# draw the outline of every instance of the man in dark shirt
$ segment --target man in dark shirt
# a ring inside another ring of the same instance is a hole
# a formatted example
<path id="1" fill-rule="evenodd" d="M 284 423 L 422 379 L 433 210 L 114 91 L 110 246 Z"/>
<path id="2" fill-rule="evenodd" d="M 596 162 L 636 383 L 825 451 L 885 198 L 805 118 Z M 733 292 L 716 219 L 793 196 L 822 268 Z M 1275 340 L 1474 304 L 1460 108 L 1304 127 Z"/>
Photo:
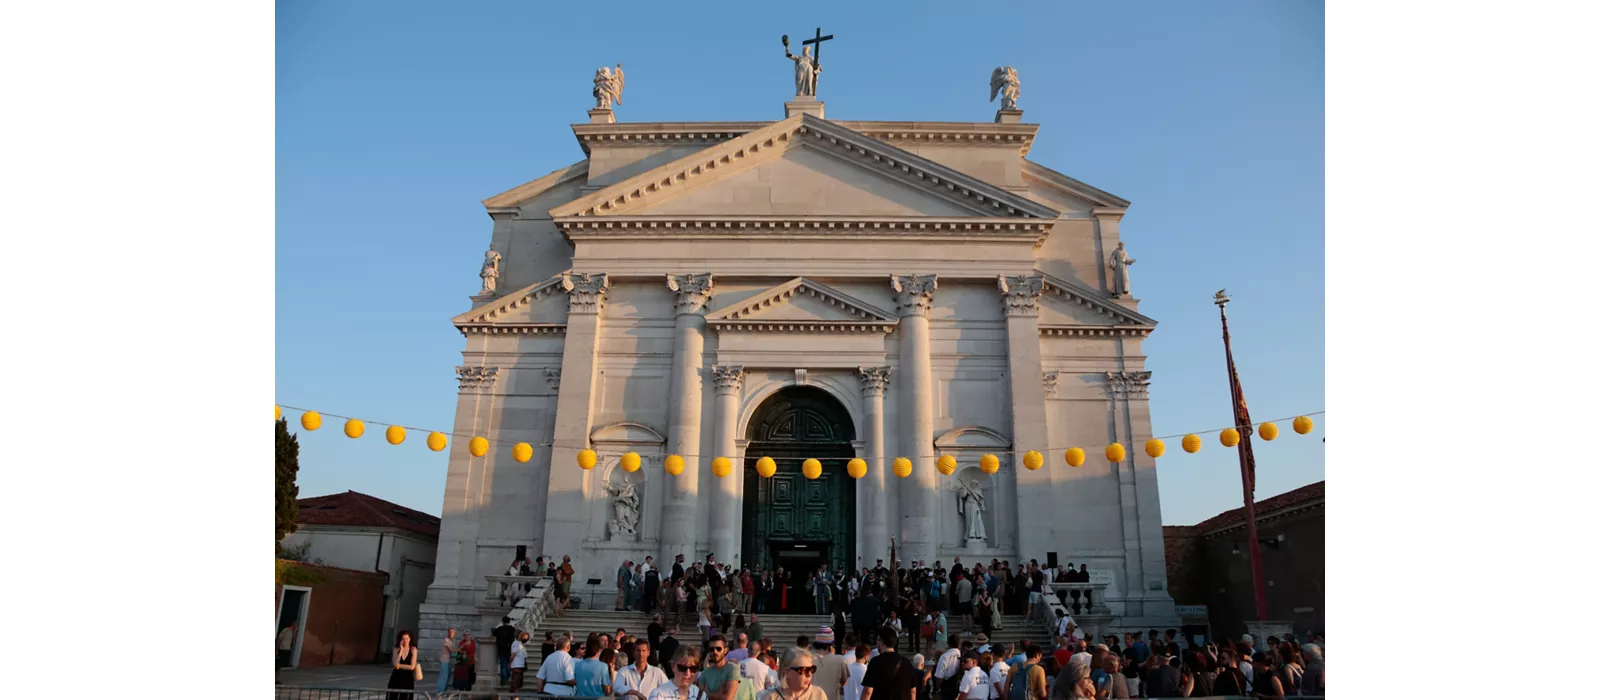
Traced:
<path id="1" fill-rule="evenodd" d="M 671 572 L 671 580 L 675 583 L 683 581 L 685 570 L 683 565 L 684 559 L 684 555 L 680 554 L 676 556 Z M 670 655 L 662 654 L 663 658 L 670 658 Z"/>
<path id="2" fill-rule="evenodd" d="M 668 670 L 672 662 L 672 660 L 680 644 L 676 638 L 677 629 L 674 627 L 666 630 L 665 635 L 660 641 L 657 653 L 658 663 L 664 670 Z M 652 647 L 656 648 L 657 644 Z"/>
<path id="3" fill-rule="evenodd" d="M 665 632 L 665 628 L 663 624 L 663 618 L 661 614 L 656 614 L 647 628 L 647 637 L 649 642 L 649 646 L 652 651 L 652 657 L 649 663 L 658 663 L 658 659 L 655 655 L 660 647 L 662 636 Z"/>
<path id="4" fill-rule="evenodd" d="M 1171 698 L 1184 696 L 1181 690 L 1182 680 L 1181 670 L 1176 666 L 1170 664 L 1163 656 L 1161 662 L 1152 668 L 1144 670 L 1142 685 L 1144 697 L 1155 698 Z"/>
<path id="5" fill-rule="evenodd" d="M 495 641 L 500 679 L 502 683 L 508 683 L 510 676 L 511 647 L 517 635 L 516 629 L 512 626 L 510 617 L 503 617 L 500 625 L 491 630 L 492 636 Z"/>
<path id="6" fill-rule="evenodd" d="M 647 613 L 653 612 L 660 585 L 660 572 L 653 562 L 653 557 L 647 556 L 645 560 L 645 579 L 643 585 L 643 602 L 642 610 Z M 652 651 L 655 647 L 652 642 Z"/>
<path id="7" fill-rule="evenodd" d="M 912 668 L 910 662 L 896 652 L 897 634 L 892 627 L 884 626 L 877 633 L 877 647 L 880 653 L 868 663 L 863 679 L 860 700 L 911 700 L 922 675 Z"/>

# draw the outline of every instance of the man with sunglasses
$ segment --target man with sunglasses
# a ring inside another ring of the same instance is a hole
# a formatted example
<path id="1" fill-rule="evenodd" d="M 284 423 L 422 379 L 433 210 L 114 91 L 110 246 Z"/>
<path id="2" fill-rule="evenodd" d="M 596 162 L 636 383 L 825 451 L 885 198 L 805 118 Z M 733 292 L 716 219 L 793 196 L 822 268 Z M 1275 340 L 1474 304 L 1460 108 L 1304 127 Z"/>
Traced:
<path id="1" fill-rule="evenodd" d="M 647 700 L 706 700 L 706 695 L 696 684 L 700 666 L 700 650 L 691 644 L 679 648 L 670 659 L 671 680 L 650 692 Z"/>
<path id="2" fill-rule="evenodd" d="M 697 684 L 706 694 L 709 700 L 733 700 L 737 692 L 742 678 L 738 664 L 728 661 L 728 643 L 722 635 L 712 635 L 706 648 L 706 663 L 704 668 L 699 674 Z"/>

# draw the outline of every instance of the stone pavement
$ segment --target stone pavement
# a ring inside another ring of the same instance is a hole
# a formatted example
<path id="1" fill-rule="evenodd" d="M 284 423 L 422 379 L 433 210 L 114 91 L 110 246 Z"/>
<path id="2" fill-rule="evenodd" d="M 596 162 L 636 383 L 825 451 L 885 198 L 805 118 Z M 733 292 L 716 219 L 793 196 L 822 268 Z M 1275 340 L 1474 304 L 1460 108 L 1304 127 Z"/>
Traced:
<path id="1" fill-rule="evenodd" d="M 388 664 L 364 664 L 300 669 L 281 669 L 277 675 L 277 683 L 284 685 L 349 688 L 384 688 L 387 684 L 391 669 Z M 436 681 L 434 669 L 424 666 L 428 681 Z"/>

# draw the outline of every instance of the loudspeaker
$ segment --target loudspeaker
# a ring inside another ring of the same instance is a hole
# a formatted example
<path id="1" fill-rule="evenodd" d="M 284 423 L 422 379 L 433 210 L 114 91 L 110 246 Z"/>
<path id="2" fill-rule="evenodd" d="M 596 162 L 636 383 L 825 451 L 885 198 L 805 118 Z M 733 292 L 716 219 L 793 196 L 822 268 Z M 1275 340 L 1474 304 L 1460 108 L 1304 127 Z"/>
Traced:
<path id="1" fill-rule="evenodd" d="M 519 562 L 526 558 L 527 550 L 527 545 L 518 545 L 516 550 L 515 561 Z"/>
<path id="2" fill-rule="evenodd" d="M 1058 561 L 1057 552 L 1052 551 L 1047 553 L 1047 568 L 1053 569 L 1058 567 Z"/>

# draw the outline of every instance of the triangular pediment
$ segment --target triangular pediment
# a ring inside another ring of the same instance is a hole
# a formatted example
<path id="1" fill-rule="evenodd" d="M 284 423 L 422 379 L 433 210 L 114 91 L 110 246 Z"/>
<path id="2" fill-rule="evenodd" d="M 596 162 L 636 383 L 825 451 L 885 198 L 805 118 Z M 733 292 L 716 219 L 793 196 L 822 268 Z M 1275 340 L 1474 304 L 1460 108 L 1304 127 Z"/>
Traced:
<path id="1" fill-rule="evenodd" d="M 707 315 L 707 323 L 715 327 L 787 328 L 817 330 L 872 330 L 886 332 L 896 324 L 897 318 L 889 311 L 879 308 L 815 281 L 797 277 L 783 284 L 763 291 Z"/>
<path id="2" fill-rule="evenodd" d="M 1157 324 L 1155 320 L 1118 304 L 1096 290 L 1044 273 L 1042 291 L 1039 307 L 1039 323 L 1041 328 L 1052 327 L 1066 328 L 1077 327 L 1111 327 L 1144 329 L 1146 333 Z"/>
<path id="3" fill-rule="evenodd" d="M 1059 211 L 831 122 L 803 114 L 755 130 L 628 179 L 551 210 L 553 218 L 691 214 L 835 214 L 901 216 L 963 216 L 1020 219 L 1055 219 Z M 807 202 L 802 200 L 814 192 L 824 195 Z"/>
<path id="4" fill-rule="evenodd" d="M 537 332 L 541 327 L 560 328 L 566 324 L 568 309 L 568 297 L 560 282 L 563 275 L 559 274 L 549 279 L 517 290 L 486 303 L 453 318 L 451 323 L 464 332 L 470 329 L 482 329 L 487 327 L 516 328 L 523 332 L 532 331 Z"/>

